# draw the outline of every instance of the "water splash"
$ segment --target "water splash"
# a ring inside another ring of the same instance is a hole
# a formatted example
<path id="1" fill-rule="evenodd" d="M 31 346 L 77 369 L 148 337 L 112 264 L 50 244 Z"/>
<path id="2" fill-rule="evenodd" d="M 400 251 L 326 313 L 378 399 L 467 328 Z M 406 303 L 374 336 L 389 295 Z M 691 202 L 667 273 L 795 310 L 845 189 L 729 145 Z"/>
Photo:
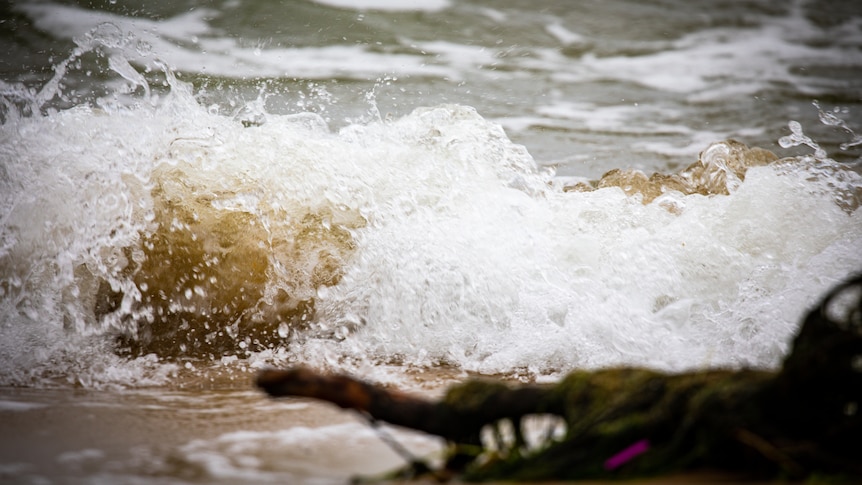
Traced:
<path id="1" fill-rule="evenodd" d="M 20 83 L 11 84 L 0 82 L 0 97 L 2 104 L 0 111 L 0 119 L 4 122 L 16 119 L 21 116 L 39 116 L 46 113 L 46 109 L 56 100 L 68 104 L 78 104 L 71 98 L 75 91 L 64 89 L 64 83 L 72 70 L 82 69 L 83 59 L 89 54 L 94 54 L 100 58 L 106 58 L 109 71 L 115 73 L 128 82 L 128 86 L 114 91 L 111 96 L 115 101 L 111 102 L 106 99 L 95 100 L 99 106 L 108 107 L 116 103 L 119 94 L 130 94 L 137 88 L 141 88 L 145 94 L 139 99 L 152 102 L 150 86 L 144 76 L 130 64 L 130 59 L 142 65 L 153 66 L 159 61 L 152 59 L 147 60 L 152 54 L 147 42 L 136 38 L 130 34 L 124 34 L 120 27 L 110 22 L 103 22 L 84 34 L 73 39 L 76 46 L 68 57 L 54 65 L 54 75 L 37 90 Z M 89 69 L 86 75 L 91 76 Z"/>
<path id="2" fill-rule="evenodd" d="M 862 135 L 856 134 L 854 130 L 849 126 L 847 122 L 837 115 L 847 112 L 838 107 L 834 107 L 831 111 L 824 110 L 821 106 L 819 102 L 815 101 L 811 104 L 817 109 L 820 122 L 825 125 L 840 128 L 850 135 L 850 140 L 839 145 L 840 150 L 848 150 L 857 146 L 862 145 Z M 810 137 L 804 134 L 801 124 L 796 121 L 791 121 L 787 124 L 792 134 L 780 138 L 778 142 L 781 147 L 788 148 L 803 145 L 810 147 L 814 150 L 814 159 L 821 160 L 827 158 L 827 152 L 815 141 Z"/>
<path id="3" fill-rule="evenodd" d="M 826 151 L 820 147 L 821 146 L 811 138 L 803 133 L 802 125 L 796 120 L 788 122 L 788 124 L 791 134 L 780 138 L 778 141 L 779 145 L 783 148 L 788 148 L 803 145 L 810 147 L 814 150 L 814 159 L 825 159 L 827 155 Z"/>
<path id="4" fill-rule="evenodd" d="M 851 140 L 840 144 L 839 147 L 842 150 L 847 150 L 856 146 L 862 145 L 862 135 L 856 134 L 853 129 L 850 128 L 846 121 L 838 116 L 841 112 L 846 113 L 847 112 L 838 107 L 833 108 L 832 112 L 823 110 L 818 102 L 814 101 L 813 105 L 817 108 L 819 119 L 824 125 L 838 127 L 844 130 L 851 136 Z"/>
<path id="5" fill-rule="evenodd" d="M 470 107 L 450 105 L 418 109 L 402 118 L 381 117 L 373 90 L 368 94 L 369 116 L 333 131 L 319 113 L 274 114 L 266 111 L 266 89 L 248 106 L 227 112 L 202 105 L 192 85 L 181 82 L 140 40 L 105 23 L 80 39 L 74 52 L 41 90 L 11 84 L 1 86 L 9 112 L 3 130 L 0 252 L 0 293 L 4 312 L 0 356 L 9 383 L 27 382 L 34 375 L 72 374 L 88 386 L 124 367 L 116 352 L 139 357 L 128 362 L 198 359 L 202 369 L 226 356 L 261 361 L 283 357 L 328 367 L 354 362 L 383 362 L 427 367 L 441 364 L 480 372 L 546 376 L 573 368 L 635 363 L 670 368 L 710 365 L 773 365 L 807 300 L 861 262 L 858 254 L 862 225 L 854 205 L 835 204 L 836 191 L 862 187 L 859 177 L 832 164 L 796 122 L 781 146 L 810 146 L 817 155 L 776 163 L 774 154 L 730 141 L 709 145 L 695 164 L 676 174 L 609 176 L 584 190 L 571 190 L 537 165 L 528 152 Z M 98 100 L 51 111 L 52 100 L 64 98 L 63 77 L 90 52 L 123 84 Z M 161 97 L 151 77 L 163 71 L 167 92 Z M 30 110 L 10 113 L 23 99 Z"/>
<path id="6" fill-rule="evenodd" d="M 380 111 L 377 100 L 378 92 L 382 87 L 392 85 L 392 83 L 397 81 L 397 77 L 393 76 L 384 76 L 376 79 L 374 85 L 365 94 L 365 100 L 368 105 L 368 109 L 364 117 L 353 121 L 359 123 L 366 123 L 376 121 L 382 121 L 391 117 L 387 114 L 385 117 Z"/>

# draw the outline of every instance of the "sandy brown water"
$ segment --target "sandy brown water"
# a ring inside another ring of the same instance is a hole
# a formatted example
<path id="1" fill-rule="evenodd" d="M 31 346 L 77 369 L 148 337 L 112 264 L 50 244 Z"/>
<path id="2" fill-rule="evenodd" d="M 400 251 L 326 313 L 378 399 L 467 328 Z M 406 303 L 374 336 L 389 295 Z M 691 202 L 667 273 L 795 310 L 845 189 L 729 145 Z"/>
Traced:
<path id="1" fill-rule="evenodd" d="M 253 387 L 251 374 L 212 382 L 198 379 L 160 388 L 117 390 L 0 388 L 0 482 L 5 483 L 310 483 L 349 483 L 354 477 L 374 477 L 401 466 L 404 462 L 359 415 L 316 401 L 296 399 L 270 399 Z M 384 430 L 418 457 L 434 460 L 440 456 L 443 444 L 435 438 L 404 430 L 388 428 Z M 737 483 L 740 478 L 708 472 L 623 482 L 628 484 Z"/>
<path id="2" fill-rule="evenodd" d="M 251 381 L 187 388 L 98 391 L 67 388 L 61 389 L 0 388 L 0 483 L 345 483 L 353 476 L 377 474 L 401 465 L 403 461 L 381 441 L 359 415 L 324 404 L 294 399 L 271 400 L 252 387 Z M 418 454 L 429 454 L 440 448 L 435 439 L 397 431 L 400 442 Z"/>

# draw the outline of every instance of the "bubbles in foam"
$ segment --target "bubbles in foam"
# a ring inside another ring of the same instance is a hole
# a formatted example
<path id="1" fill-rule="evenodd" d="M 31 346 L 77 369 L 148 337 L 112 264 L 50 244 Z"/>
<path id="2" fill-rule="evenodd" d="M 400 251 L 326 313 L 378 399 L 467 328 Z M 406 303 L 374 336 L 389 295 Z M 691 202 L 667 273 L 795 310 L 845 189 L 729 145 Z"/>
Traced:
<path id="1" fill-rule="evenodd" d="M 702 155 L 706 163 L 725 176 L 716 192 L 680 192 L 679 187 L 667 186 L 666 198 L 644 206 L 626 184 L 610 184 L 590 192 L 558 192 L 549 190 L 528 194 L 492 184 L 475 193 L 459 185 L 447 187 L 461 202 L 441 213 L 428 206 L 404 213 L 359 240 L 361 254 L 323 303 L 322 321 L 336 321 L 346 309 L 359 310 L 364 326 L 350 339 L 372 354 L 409 359 L 413 356 L 491 373 L 520 369 L 538 374 L 577 367 L 637 363 L 673 368 L 707 365 L 776 365 L 798 316 L 805 309 L 810 282 L 791 289 L 784 280 L 823 272 L 837 274 L 860 264 L 850 248 L 859 241 L 858 215 L 849 216 L 827 195 L 805 180 L 812 174 L 804 166 L 766 165 L 756 150 L 748 155 L 733 144 L 717 144 Z M 824 251 L 843 253 L 841 265 L 825 264 L 817 256 Z M 740 306 L 764 319 L 746 320 Z M 778 303 L 785 291 L 794 294 L 793 302 Z M 818 221 L 800 220 L 800 214 L 816 214 Z M 851 175 L 851 186 L 858 186 L 859 177 Z M 727 157 L 733 152 L 749 160 Z"/>
<path id="2" fill-rule="evenodd" d="M 801 145 L 805 145 L 814 149 L 814 154 L 815 158 L 826 158 L 826 152 L 815 142 L 808 136 L 804 135 L 801 124 L 796 121 L 791 121 L 787 124 L 792 134 L 779 139 L 779 144 L 784 148 L 792 147 Z"/>
<path id="3" fill-rule="evenodd" d="M 803 309 L 831 282 L 860 265 L 859 176 L 822 157 L 778 161 L 769 153 L 732 142 L 710 145 L 695 164 L 680 173 L 654 176 L 618 171 L 583 187 L 570 187 L 537 168 L 530 154 L 470 107 L 450 105 L 418 109 L 403 118 L 353 123 L 335 132 L 316 114 L 274 115 L 259 102 L 226 117 L 197 103 L 190 88 L 164 69 L 170 92 L 160 98 L 144 92 L 147 103 L 84 105 L 63 111 L 9 116 L 3 125 L 3 232 L 1 260 L 4 321 L 4 367 L 11 382 L 66 373 L 91 386 L 122 374 L 114 338 L 150 373 L 160 359 L 194 358 L 218 362 L 222 356 L 280 356 L 327 366 L 368 360 L 430 366 L 444 364 L 487 373 L 552 374 L 576 367 L 635 364 L 674 369 L 706 365 L 776 365 Z M 134 87 L 146 82 L 131 64 L 108 60 L 109 67 Z M 110 50 L 131 41 L 104 26 L 97 49 Z M 817 145 L 794 124 L 786 145 Z"/>

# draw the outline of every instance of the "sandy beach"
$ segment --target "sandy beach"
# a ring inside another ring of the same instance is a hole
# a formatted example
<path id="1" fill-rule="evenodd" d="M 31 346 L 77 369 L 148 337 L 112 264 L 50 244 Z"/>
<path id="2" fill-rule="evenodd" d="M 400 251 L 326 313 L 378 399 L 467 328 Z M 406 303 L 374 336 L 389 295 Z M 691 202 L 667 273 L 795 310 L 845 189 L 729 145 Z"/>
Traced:
<path id="1" fill-rule="evenodd" d="M 305 400 L 271 400 L 248 384 L 220 385 L 202 389 L 151 389 L 108 391 L 59 389 L 0 388 L 0 426 L 4 431 L 0 440 L 0 478 L 9 483 L 97 483 L 106 482 L 163 483 L 194 481 L 209 483 L 267 483 L 273 481 L 288 483 L 343 483 L 353 476 L 377 474 L 401 465 L 401 459 L 379 440 L 359 416 L 327 405 Z M 433 453 L 439 446 L 436 440 L 412 433 L 396 431 L 399 441 L 419 455 Z"/>
<path id="2" fill-rule="evenodd" d="M 73 389 L 0 388 L 0 426 L 4 431 L 0 440 L 0 478 L 5 483 L 306 483 L 349 483 L 352 478 L 378 476 L 404 464 L 360 416 L 317 401 L 298 399 L 268 399 L 249 382 L 196 383 L 186 388 L 100 391 Z M 405 430 L 388 428 L 384 430 L 418 457 L 437 459 L 443 444 L 435 438 Z M 695 483 L 739 483 L 741 478 L 719 473 L 703 472 L 628 481 L 632 485 Z M 579 481 L 583 484 L 607 482 Z"/>

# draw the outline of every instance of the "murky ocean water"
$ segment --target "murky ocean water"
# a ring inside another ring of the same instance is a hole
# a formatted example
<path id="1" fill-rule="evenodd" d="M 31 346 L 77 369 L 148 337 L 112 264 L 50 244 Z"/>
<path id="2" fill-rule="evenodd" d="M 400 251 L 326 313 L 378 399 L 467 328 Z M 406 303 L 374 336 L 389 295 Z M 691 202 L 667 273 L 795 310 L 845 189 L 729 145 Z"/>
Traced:
<path id="1" fill-rule="evenodd" d="M 468 372 L 550 382 L 572 369 L 634 364 L 670 370 L 725 366 L 778 366 L 804 310 L 835 283 L 862 268 L 862 75 L 862 16 L 852 1 L 736 2 L 633 1 L 557 2 L 342 0 L 301 1 L 115 2 L 10 2 L 0 9 L 0 243 L 0 422 L 17 433 L 1 440 L 0 477 L 22 483 L 56 480 L 73 483 L 340 482 L 353 474 L 383 471 L 400 463 L 362 422 L 309 402 L 270 402 L 249 387 L 256 368 L 302 364 L 430 393 Z M 398 435 L 420 454 L 434 453 L 440 445 L 424 436 Z"/>

